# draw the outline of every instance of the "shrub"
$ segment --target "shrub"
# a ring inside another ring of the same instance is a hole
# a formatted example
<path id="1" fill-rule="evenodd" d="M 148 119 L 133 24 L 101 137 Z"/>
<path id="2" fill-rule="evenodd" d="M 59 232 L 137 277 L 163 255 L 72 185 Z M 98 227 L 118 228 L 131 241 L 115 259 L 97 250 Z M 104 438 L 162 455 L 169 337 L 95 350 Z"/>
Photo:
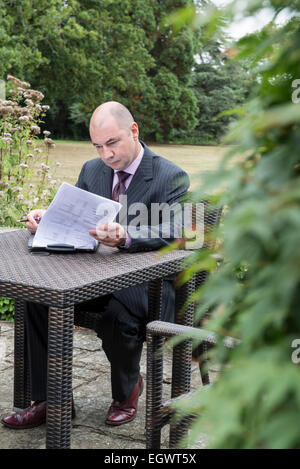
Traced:
<path id="1" fill-rule="evenodd" d="M 286 1 L 268 0 L 262 5 L 258 2 L 244 2 L 245 17 L 267 6 L 273 10 L 275 18 L 283 8 L 289 6 L 294 14 L 284 25 L 277 27 L 271 22 L 260 32 L 241 38 L 235 46 L 236 56 L 249 57 L 256 69 L 258 86 L 255 95 L 245 106 L 243 116 L 227 137 L 226 143 L 238 143 L 224 158 L 217 173 L 207 175 L 204 186 L 198 190 L 195 199 L 202 199 L 206 192 L 218 192 L 221 205 L 227 205 L 229 209 L 224 217 L 222 255 L 224 261 L 219 269 L 212 271 L 209 281 L 198 292 L 198 319 L 210 310 L 211 318 L 205 327 L 219 334 L 220 340 L 211 353 L 211 359 L 220 364 L 220 377 L 206 392 L 200 389 L 193 397 L 178 405 L 185 412 L 198 414 L 192 426 L 189 444 L 197 440 L 201 433 L 206 433 L 210 448 L 300 448 L 299 420 L 300 410 L 300 377 L 296 345 L 300 343 L 300 269 L 299 235 L 300 231 L 300 156 L 299 149 L 300 123 L 300 101 L 293 102 L 292 94 L 300 76 L 300 51 L 299 4 Z M 211 253 L 197 252 L 196 260 L 202 269 L 211 269 Z M 225 350 L 223 343 L 224 335 L 242 339 L 234 350 Z M 242 272 L 237 273 L 237 266 L 246 266 Z M 239 154 L 239 162 L 233 160 Z M 221 17 L 217 11 L 215 19 Z"/>
<path id="2" fill-rule="evenodd" d="M 57 181 L 49 160 L 49 151 L 55 144 L 49 136 L 50 132 L 44 131 L 44 141 L 38 138 L 41 132 L 40 125 L 49 107 L 39 104 L 44 97 L 38 90 L 29 89 L 29 84 L 14 77 L 8 76 L 9 83 L 8 92 L 13 99 L 0 100 L 0 224 L 7 226 L 18 226 L 18 219 L 35 207 L 46 208 L 54 197 L 59 181 Z"/>
<path id="3" fill-rule="evenodd" d="M 50 132 L 46 130 L 43 133 L 43 139 L 38 138 L 41 134 L 41 125 L 49 106 L 40 104 L 44 97 L 41 92 L 30 88 L 30 84 L 22 81 L 15 77 L 8 75 L 7 100 L 0 100 L 0 225 L 14 227 L 25 227 L 17 221 L 34 208 L 47 208 L 54 196 L 60 181 L 56 179 L 55 174 L 56 167 L 49 161 L 49 152 L 55 145 L 53 141 L 49 136 Z M 5 298 L 0 298 L 1 319 L 13 319 L 13 301 Z"/>

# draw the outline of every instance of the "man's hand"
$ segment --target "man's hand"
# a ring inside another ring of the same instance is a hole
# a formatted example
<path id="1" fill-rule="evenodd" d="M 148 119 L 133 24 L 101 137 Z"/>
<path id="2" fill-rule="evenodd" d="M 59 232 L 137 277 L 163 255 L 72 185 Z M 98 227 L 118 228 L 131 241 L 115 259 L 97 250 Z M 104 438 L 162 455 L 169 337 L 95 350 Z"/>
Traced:
<path id="1" fill-rule="evenodd" d="M 97 225 L 96 229 L 89 230 L 89 234 L 101 243 L 107 246 L 113 247 L 122 246 L 126 243 L 126 231 L 124 227 L 118 223 L 111 223 L 109 224 L 101 224 Z"/>
<path id="2" fill-rule="evenodd" d="M 47 210 L 39 209 L 38 209 L 30 211 L 27 216 L 28 222 L 26 222 L 26 228 L 33 234 L 35 233 L 38 227 L 38 222 L 34 219 L 37 218 L 41 219 L 46 211 Z"/>

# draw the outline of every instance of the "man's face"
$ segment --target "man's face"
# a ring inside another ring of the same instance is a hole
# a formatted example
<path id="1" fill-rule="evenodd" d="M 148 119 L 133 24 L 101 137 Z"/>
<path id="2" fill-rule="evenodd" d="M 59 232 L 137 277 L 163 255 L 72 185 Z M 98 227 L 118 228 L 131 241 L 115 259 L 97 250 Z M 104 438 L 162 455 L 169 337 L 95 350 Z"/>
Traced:
<path id="1" fill-rule="evenodd" d="M 125 170 L 133 161 L 137 157 L 139 152 L 138 127 L 136 123 L 133 123 L 129 130 L 120 128 L 117 122 L 114 118 L 109 118 L 100 126 L 91 126 L 90 131 L 91 141 L 96 148 L 101 159 L 106 165 L 115 170 Z"/>

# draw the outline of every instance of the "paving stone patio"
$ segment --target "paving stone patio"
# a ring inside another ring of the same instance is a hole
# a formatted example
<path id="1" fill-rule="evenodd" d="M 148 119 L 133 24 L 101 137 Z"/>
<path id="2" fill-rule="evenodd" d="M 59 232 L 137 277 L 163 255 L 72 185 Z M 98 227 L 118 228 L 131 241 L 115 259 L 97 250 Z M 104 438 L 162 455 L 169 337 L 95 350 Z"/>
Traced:
<path id="1" fill-rule="evenodd" d="M 117 427 L 110 427 L 104 424 L 105 415 L 111 402 L 110 379 L 110 366 L 101 347 L 101 342 L 93 331 L 85 329 L 74 328 L 73 376 L 73 390 L 77 416 L 72 422 L 72 431 L 71 448 L 76 449 L 145 449 L 145 403 L 146 395 L 145 390 L 139 401 L 139 411 L 136 419 L 129 424 Z M 13 397 L 13 338 L 14 334 L 13 323 L 0 321 L 0 417 L 12 413 Z M 0 424 L 0 449 L 45 449 L 45 443 L 46 425 L 28 430 L 16 431 L 6 428 Z M 166 351 L 164 365 L 164 392 L 166 400 L 170 395 L 171 359 L 171 352 Z M 192 389 L 201 386 L 201 380 L 197 363 L 192 363 Z M 146 378 L 146 345 L 145 343 L 141 364 L 141 373 L 144 379 Z M 163 432 L 163 448 L 168 448 L 168 427 L 164 427 Z"/>

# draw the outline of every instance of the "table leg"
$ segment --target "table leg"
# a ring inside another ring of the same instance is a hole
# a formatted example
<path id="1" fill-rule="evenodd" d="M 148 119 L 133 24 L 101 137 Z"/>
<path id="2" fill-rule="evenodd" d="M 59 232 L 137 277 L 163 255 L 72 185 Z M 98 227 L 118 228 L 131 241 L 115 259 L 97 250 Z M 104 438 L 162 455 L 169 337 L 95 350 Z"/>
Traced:
<path id="1" fill-rule="evenodd" d="M 31 403 L 29 373 L 27 355 L 26 340 L 24 314 L 26 305 L 24 301 L 17 299 L 15 301 L 14 330 L 14 405 L 13 409 L 15 412 L 19 412 L 28 407 Z"/>
<path id="2" fill-rule="evenodd" d="M 161 439 L 162 417 L 161 413 L 162 401 L 163 371 L 163 354 L 158 352 L 162 348 L 164 341 L 164 337 L 154 336 L 147 331 L 147 372 L 146 419 L 146 449 L 160 449 L 161 445 Z"/>
<path id="3" fill-rule="evenodd" d="M 49 312 L 48 335 L 48 379 L 47 402 L 47 428 L 46 445 L 47 449 L 66 448 L 70 448 L 71 432 L 72 398 L 72 366 L 73 342 L 74 307 L 69 307 L 61 309 L 50 307 Z"/>
<path id="4" fill-rule="evenodd" d="M 163 344 L 163 338 L 150 336 L 149 334 L 147 341 L 147 379 L 146 400 L 147 404 L 146 409 L 146 445 L 148 449 L 160 448 L 161 442 L 161 424 L 159 416 L 162 403 L 162 384 L 163 362 L 162 354 L 158 356 L 157 351 Z M 161 319 L 162 303 L 162 291 L 163 279 L 150 280 L 148 284 L 148 314 L 149 322 Z"/>
<path id="5" fill-rule="evenodd" d="M 192 345 L 191 340 L 186 340 L 175 346 L 173 350 L 172 375 L 172 388 L 171 397 L 174 398 L 190 391 L 192 352 Z M 194 313 L 194 303 L 190 303 L 185 309 L 184 306 L 186 302 L 195 289 L 195 280 L 193 277 L 191 280 L 180 287 L 176 291 L 175 323 L 193 327 Z M 170 447 L 176 446 L 179 441 L 186 433 L 190 419 L 186 418 L 177 424 L 170 424 Z"/>
<path id="6" fill-rule="evenodd" d="M 148 312 L 149 322 L 156 320 L 161 320 L 162 302 L 162 293 L 163 279 L 157 279 L 149 281 L 148 286 Z"/>

